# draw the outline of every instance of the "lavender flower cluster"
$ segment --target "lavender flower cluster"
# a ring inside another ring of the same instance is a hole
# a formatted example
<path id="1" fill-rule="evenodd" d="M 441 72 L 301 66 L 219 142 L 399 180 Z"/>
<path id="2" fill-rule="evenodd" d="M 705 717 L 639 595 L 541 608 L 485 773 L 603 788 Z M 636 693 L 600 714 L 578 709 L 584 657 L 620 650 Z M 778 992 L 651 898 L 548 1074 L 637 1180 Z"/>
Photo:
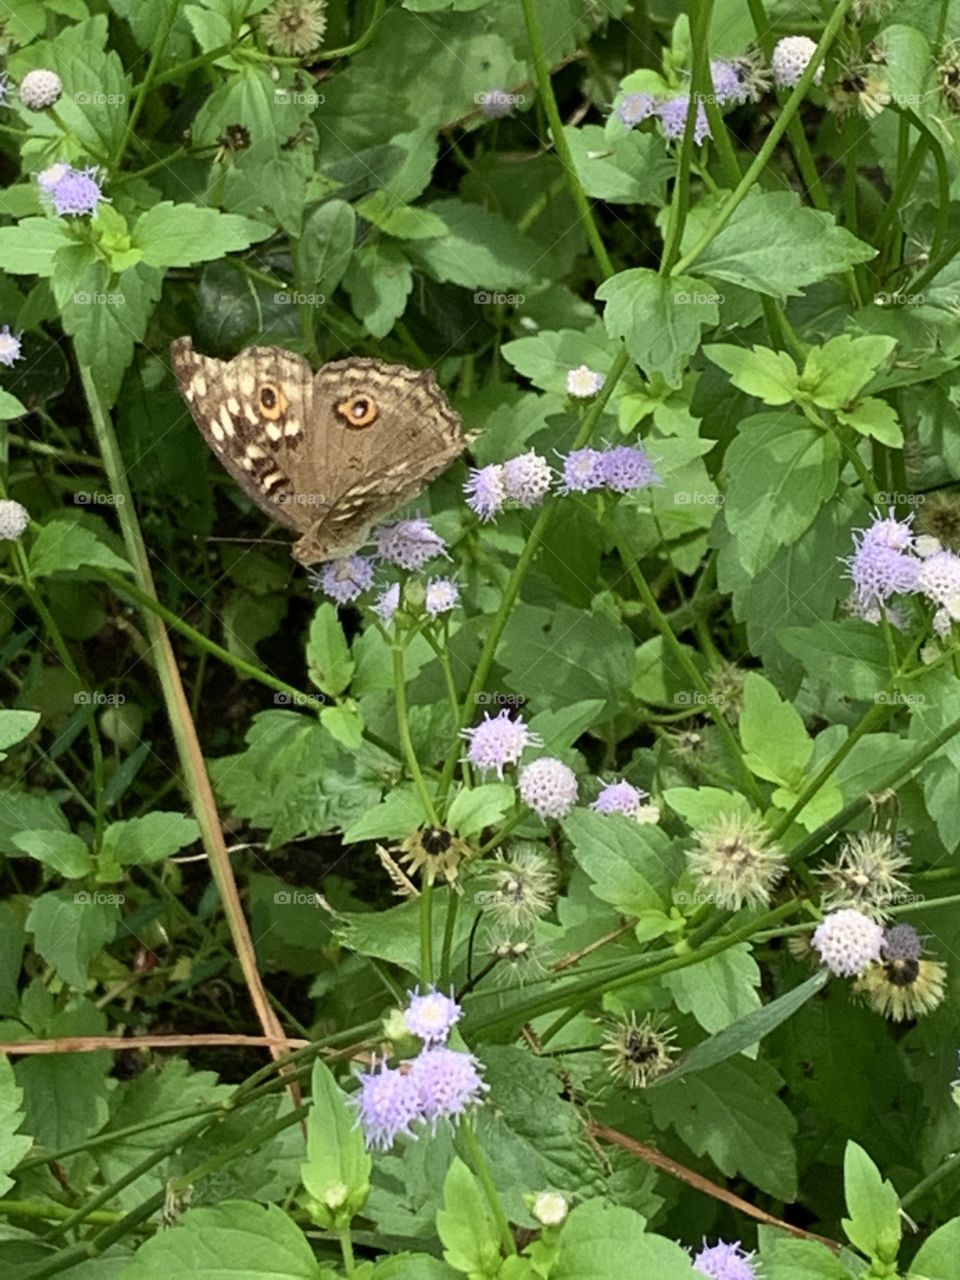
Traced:
<path id="1" fill-rule="evenodd" d="M 949 633 L 954 622 L 960 619 L 960 556 L 942 546 L 936 538 L 929 535 L 916 536 L 912 528 L 912 516 L 902 521 L 895 519 L 892 509 L 886 517 L 878 514 L 871 526 L 854 532 L 855 552 L 847 561 L 854 586 L 852 609 L 857 616 L 872 622 L 880 622 L 893 596 L 919 593 L 936 607 L 933 620 L 934 631 L 943 636 Z"/>
<path id="2" fill-rule="evenodd" d="M 432 989 L 425 994 L 409 993 L 409 1004 L 403 1015 L 406 1031 L 424 1040 L 424 1047 L 416 1057 L 396 1068 L 374 1062 L 372 1071 L 359 1074 L 360 1089 L 355 1101 L 367 1148 L 389 1150 L 399 1136 L 418 1137 L 412 1126 L 419 1122 L 434 1130 L 444 1118 L 456 1122 L 470 1106 L 480 1103 L 488 1087 L 481 1076 L 478 1061 L 472 1054 L 451 1049 L 446 1042 L 452 1028 L 462 1015 L 462 1010 L 455 1000 Z"/>
<path id="3" fill-rule="evenodd" d="M 408 571 L 420 571 L 433 559 L 447 555 L 445 542 L 421 516 L 378 527 L 374 532 L 375 557 L 356 554 L 330 561 L 311 574 L 310 583 L 313 588 L 321 590 L 339 605 L 351 604 L 373 587 L 377 561 Z M 428 580 L 424 593 L 424 611 L 432 618 L 451 612 L 459 602 L 459 588 L 451 578 L 436 577 Z M 400 585 L 395 582 L 381 590 L 372 608 L 385 625 L 391 621 L 400 604 Z"/>
<path id="4" fill-rule="evenodd" d="M 81 216 L 94 214 L 101 202 L 105 201 L 96 166 L 80 170 L 61 162 L 47 167 L 36 176 L 42 195 L 52 203 L 57 216 Z"/>
<path id="5" fill-rule="evenodd" d="M 769 68 L 764 67 L 757 56 L 750 54 L 734 59 L 713 59 L 710 65 L 713 101 L 720 107 L 735 106 L 758 101 L 772 81 L 778 88 L 793 88 L 798 83 L 816 49 L 814 41 L 804 36 L 791 36 L 780 40 L 772 52 Z M 683 138 L 692 104 L 690 92 L 667 96 L 641 92 L 628 92 L 615 109 L 615 114 L 622 124 L 631 129 L 651 118 L 658 121 L 667 140 L 678 141 Z M 697 102 L 693 128 L 695 144 L 700 145 L 712 136 L 704 103 L 702 99 Z M 822 77 L 822 66 L 813 77 L 818 85 Z"/>

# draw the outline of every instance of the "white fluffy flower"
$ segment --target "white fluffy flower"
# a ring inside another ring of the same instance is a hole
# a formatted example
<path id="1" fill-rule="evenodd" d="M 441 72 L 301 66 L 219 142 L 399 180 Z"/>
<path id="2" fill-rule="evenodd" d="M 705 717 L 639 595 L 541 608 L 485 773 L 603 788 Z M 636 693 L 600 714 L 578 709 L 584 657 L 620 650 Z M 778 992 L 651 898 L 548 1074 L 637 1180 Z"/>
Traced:
<path id="1" fill-rule="evenodd" d="M 777 86 L 783 88 L 792 88 L 798 83 L 816 49 L 816 43 L 807 36 L 789 36 L 780 40 L 775 47 L 771 59 L 771 69 Z M 822 78 L 823 68 L 821 64 L 814 77 L 814 83 L 819 84 Z"/>
<path id="2" fill-rule="evenodd" d="M 53 70 L 39 68 L 26 73 L 20 85 L 20 99 L 27 108 L 34 111 L 41 111 L 54 105 L 62 94 L 62 80 Z"/>
<path id="3" fill-rule="evenodd" d="M 544 1226 L 556 1226 L 563 1222 L 567 1215 L 569 1209 L 569 1205 L 565 1197 L 557 1192 L 544 1191 L 540 1193 L 535 1200 L 532 1207 L 533 1216 Z"/>
<path id="4" fill-rule="evenodd" d="M 542 757 L 521 768 L 518 778 L 518 787 L 522 800 L 542 818 L 562 818 L 568 814 L 576 802 L 578 795 L 578 785 L 574 771 L 561 761 L 550 757 Z"/>
<path id="5" fill-rule="evenodd" d="M 28 527 L 30 519 L 29 513 L 25 507 L 15 500 L 6 499 L 0 501 L 0 540 L 14 540 L 19 539 Z"/>
<path id="6" fill-rule="evenodd" d="M 858 977 L 871 965 L 880 961 L 884 934 L 882 925 L 856 909 L 845 908 L 831 913 L 819 924 L 812 937 L 812 946 L 820 955 L 822 961 L 831 972 L 837 976 Z"/>
<path id="7" fill-rule="evenodd" d="M 597 394 L 602 388 L 604 384 L 604 375 L 592 370 L 587 365 L 583 364 L 577 368 L 569 370 L 566 377 L 566 390 L 569 395 L 576 398 L 590 398 Z"/>

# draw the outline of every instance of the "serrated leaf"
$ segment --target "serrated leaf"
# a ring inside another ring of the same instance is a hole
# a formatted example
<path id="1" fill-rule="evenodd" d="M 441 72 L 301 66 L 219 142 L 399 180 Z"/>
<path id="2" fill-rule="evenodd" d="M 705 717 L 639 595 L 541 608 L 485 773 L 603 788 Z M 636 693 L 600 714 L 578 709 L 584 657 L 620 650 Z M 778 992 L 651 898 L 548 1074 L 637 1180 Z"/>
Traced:
<path id="1" fill-rule="evenodd" d="M 885 335 L 854 336 L 849 334 L 841 334 L 831 339 L 822 346 L 812 348 L 808 354 L 800 385 L 817 406 L 832 410 L 840 409 L 852 403 L 896 347 L 896 339 Z"/>
<path id="2" fill-rule="evenodd" d="M 194 843 L 199 837 L 199 827 L 193 818 L 178 812 L 155 811 L 142 816 L 109 824 L 105 831 L 100 855 L 104 862 L 119 867 L 154 864 L 167 858 Z"/>
<path id="3" fill-rule="evenodd" d="M 188 267 L 200 262 L 221 258 L 227 253 L 243 250 L 272 234 L 273 227 L 235 214 L 222 213 L 215 209 L 192 204 L 163 201 L 141 214 L 132 231 L 133 244 L 141 249 L 145 264 L 156 267 Z"/>
<path id="4" fill-rule="evenodd" d="M 903 446 L 903 435 L 896 411 L 887 402 L 875 397 L 867 397 L 848 410 L 837 409 L 837 418 L 841 423 L 852 427 L 861 434 L 872 437 L 894 449 Z"/>
<path id="5" fill-rule="evenodd" d="M 955 1217 L 938 1228 L 924 1241 L 913 1260 L 908 1274 L 909 1280 L 960 1280 L 960 1217 Z"/>
<path id="6" fill-rule="evenodd" d="M 447 826 L 464 838 L 475 836 L 487 827 L 497 824 L 512 806 L 516 798 L 514 788 L 506 783 L 487 783 L 470 788 L 464 787 L 456 794 L 450 806 L 447 817 Z"/>
<path id="7" fill-rule="evenodd" d="M 625 1206 L 612 1205 L 598 1198 L 577 1206 L 569 1214 L 560 1231 L 557 1262 L 550 1270 L 551 1280 L 609 1280 L 613 1277 L 648 1276 L 657 1280 L 696 1280 L 689 1254 L 674 1242 L 646 1232 L 644 1217 Z"/>
<path id="8" fill-rule="evenodd" d="M 472 290 L 502 290 L 514 293 L 544 277 L 543 254 L 535 242 L 498 214 L 457 199 L 444 199 L 425 205 L 427 210 L 441 219 L 447 228 L 447 233 L 432 240 L 411 242 L 407 247 L 410 258 L 432 277 L 442 283 L 453 283 Z"/>
<path id="9" fill-rule="evenodd" d="M 98 540 L 95 534 L 86 527 L 63 520 L 55 520 L 43 526 L 31 548 L 30 557 L 31 573 L 37 578 L 59 573 L 70 572 L 85 567 L 102 567 L 124 572 L 132 571 L 127 562 Z"/>
<path id="10" fill-rule="evenodd" d="M 760 999 L 756 989 L 760 982 L 760 972 L 748 943 L 741 943 L 694 965 L 665 974 L 662 980 L 680 1010 L 692 1014 L 707 1032 L 716 1032 L 760 1010 Z M 752 1058 L 756 1054 L 755 1043 L 744 1045 L 744 1051 L 753 1048 Z"/>
<path id="11" fill-rule="evenodd" d="M 787 404 L 794 400 L 798 389 L 799 377 L 796 365 L 787 353 L 774 351 L 762 346 L 755 346 L 751 349 L 728 344 L 706 344 L 703 349 L 704 354 L 728 374 L 734 386 L 772 406 Z"/>
<path id="12" fill-rule="evenodd" d="M 59 874 L 67 878 L 80 878 L 93 871 L 94 863 L 86 844 L 80 837 L 72 833 L 55 830 L 36 830 L 19 833 L 12 838 L 18 849 L 52 868 Z"/>
<path id="13" fill-rule="evenodd" d="M 475 1277 L 494 1277 L 499 1270 L 500 1252 L 496 1226 L 479 1184 L 465 1164 L 459 1159 L 454 1159 L 444 1181 L 444 1208 L 437 1212 L 437 1231 L 444 1248 L 444 1259 L 454 1268 Z"/>
<path id="14" fill-rule="evenodd" d="M 357 1124 L 357 1111 L 349 1107 L 347 1099 L 327 1065 L 317 1058 L 310 1078 L 312 1103 L 307 1122 L 307 1159 L 301 1166 L 301 1178 L 306 1189 L 322 1206 L 333 1207 L 327 1227 L 337 1220 L 337 1210 L 348 1220 L 361 1210 L 369 1192 L 372 1161 L 365 1149 L 363 1131 Z"/>
<path id="15" fill-rule="evenodd" d="M 629 915 L 638 917 L 648 910 L 664 910 L 675 875 L 679 869 L 680 858 L 672 848 L 670 839 L 658 826 L 639 823 L 622 815 L 597 813 L 591 810 L 576 809 L 563 822 L 563 828 L 571 842 L 577 862 L 591 879 L 593 892 L 601 899 Z"/>
<path id="16" fill-rule="evenodd" d="M 740 736 L 746 754 L 745 763 L 759 777 L 789 785 L 799 780 L 813 752 L 813 744 L 799 714 L 791 703 L 785 702 L 771 682 L 756 672 L 749 672 L 744 681 L 743 708 L 740 719 Z"/>
<path id="17" fill-rule="evenodd" d="M 391 789 L 380 803 L 371 807 L 343 832 L 343 841 L 348 844 L 368 839 L 395 839 L 407 836 L 425 823 L 427 817 L 413 784 L 402 784 Z"/>
<path id="18" fill-rule="evenodd" d="M 346 690 L 353 675 L 354 665 L 343 629 L 338 618 L 336 608 L 329 602 L 324 602 L 319 605 L 310 627 L 307 649 L 308 673 L 313 684 L 323 692 L 332 696 L 338 696 Z"/>
<path id="19" fill-rule="evenodd" d="M 114 938 L 119 910 L 112 895 L 97 895 L 68 889 L 42 895 L 33 901 L 26 921 L 27 929 L 33 932 L 35 949 L 68 985 L 83 989 L 87 980 L 90 962 Z"/>
<path id="20" fill-rule="evenodd" d="M 14 1180 L 7 1176 L 33 1146 L 33 1138 L 17 1132 L 23 1122 L 24 1114 L 22 1109 L 23 1093 L 16 1085 L 13 1069 L 9 1058 L 3 1055 L 0 1059 L 0 1196 L 4 1195 L 14 1184 Z"/>
<path id="21" fill-rule="evenodd" d="M 326 706 L 321 709 L 319 718 L 322 725 L 336 740 L 348 748 L 355 749 L 359 747 L 363 739 L 363 720 L 356 706 L 338 705 L 336 706 Z"/>
<path id="22" fill-rule="evenodd" d="M 40 216 L 24 218 L 12 226 L 0 227 L 0 268 L 12 274 L 21 274 L 47 277 L 52 274 L 54 267 L 54 255 L 60 249 L 73 243 L 64 225 L 58 220 Z"/>
<path id="23" fill-rule="evenodd" d="M 305 285 L 315 289 L 330 298 L 346 272 L 353 252 L 356 233 L 356 217 L 353 207 L 344 200 L 333 199 L 310 211 L 304 219 L 298 250 Z"/>
<path id="24" fill-rule="evenodd" d="M 844 1189 L 849 1218 L 842 1219 L 842 1226 L 850 1242 L 869 1258 L 891 1263 L 896 1257 L 902 1231 L 898 1194 L 892 1184 L 883 1178 L 871 1158 L 857 1143 L 851 1141 L 846 1144 L 844 1159 Z"/>
<path id="25" fill-rule="evenodd" d="M 631 355 L 647 376 L 657 372 L 673 387 L 680 387 L 690 355 L 699 347 L 702 327 L 716 325 L 719 320 L 717 296 L 704 281 L 686 275 L 668 279 L 648 268 L 637 268 L 618 273 L 603 283 L 596 291 L 596 297 L 606 303 L 604 319 L 609 335 L 624 340 Z"/>
<path id="26" fill-rule="evenodd" d="M 408 299 L 413 287 L 413 273 L 411 264 L 403 249 L 390 241 L 357 247 L 351 258 L 343 281 L 344 287 L 349 295 L 354 313 L 372 336 L 379 338 L 385 337 L 405 311 Z"/>

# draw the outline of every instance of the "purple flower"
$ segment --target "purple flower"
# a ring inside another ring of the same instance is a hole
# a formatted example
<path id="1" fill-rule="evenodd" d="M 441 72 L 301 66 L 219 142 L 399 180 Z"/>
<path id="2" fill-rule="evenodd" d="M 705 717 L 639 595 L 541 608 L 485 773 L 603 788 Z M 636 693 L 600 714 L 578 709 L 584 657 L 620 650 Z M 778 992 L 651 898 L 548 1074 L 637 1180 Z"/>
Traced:
<path id="1" fill-rule="evenodd" d="M 320 572 L 313 571 L 310 576 L 310 584 L 313 589 L 320 589 L 340 605 L 350 604 L 372 585 L 374 574 L 374 565 L 368 557 L 353 555 L 334 560 L 325 564 Z"/>
<path id="2" fill-rule="evenodd" d="M 715 99 L 719 105 L 726 105 L 730 103 L 741 104 L 747 101 L 749 91 L 741 79 L 738 64 L 720 59 L 713 59 L 710 65 L 711 76 Z"/>
<path id="3" fill-rule="evenodd" d="M 546 460 L 531 449 L 527 453 L 514 457 L 503 464 L 503 483 L 507 498 L 528 509 L 541 503 L 549 491 L 552 475 L 549 465 Z"/>
<path id="4" fill-rule="evenodd" d="M 58 183 L 72 171 L 70 164 L 63 162 L 58 162 L 40 171 L 37 176 L 38 184 L 44 194 L 50 195 Z"/>
<path id="5" fill-rule="evenodd" d="M 427 585 L 425 593 L 425 610 L 432 617 L 451 611 L 459 602 L 460 595 L 458 585 L 449 578 L 433 578 Z"/>
<path id="6" fill-rule="evenodd" d="M 683 95 L 660 102 L 658 112 L 666 137 L 670 140 L 679 140 L 683 138 L 691 103 L 690 95 Z M 698 146 L 706 139 L 712 137 L 703 103 L 698 101 L 694 129 L 694 140 Z"/>
<path id="7" fill-rule="evenodd" d="M 507 497 L 504 485 L 503 468 L 501 464 L 491 464 L 482 468 L 472 469 L 464 488 L 467 504 L 481 520 L 490 521 L 502 510 Z"/>
<path id="8" fill-rule="evenodd" d="M 523 767 L 518 775 L 518 789 L 523 802 L 542 818 L 562 818 L 568 814 L 576 802 L 578 795 L 578 785 L 574 771 L 561 761 L 551 757 L 542 757 Z"/>
<path id="9" fill-rule="evenodd" d="M 771 68 L 776 86 L 783 88 L 792 88 L 798 83 L 816 49 L 816 42 L 805 36 L 788 36 L 777 42 L 771 57 Z M 822 63 L 814 77 L 814 83 L 819 84 L 822 78 L 823 68 Z"/>
<path id="10" fill-rule="evenodd" d="M 93 167 L 80 171 L 67 165 L 67 171 L 54 181 L 48 177 L 47 183 L 41 182 L 42 189 L 52 198 L 56 213 L 60 216 L 72 216 L 91 215 L 95 213 L 100 202 L 105 199 L 97 178 L 97 169 Z M 60 166 L 52 166 L 43 173 L 47 175 Z"/>
<path id="11" fill-rule="evenodd" d="M 11 368 L 15 362 L 21 358 L 21 335 L 16 335 L 12 333 L 8 325 L 3 325 L 0 329 L 0 363 Z"/>
<path id="12" fill-rule="evenodd" d="M 408 1030 L 428 1043 L 445 1042 L 452 1028 L 462 1016 L 462 1009 L 455 1000 L 431 988 L 426 994 L 410 993 L 410 1002 L 404 1014 L 405 1024 Z"/>
<path id="13" fill-rule="evenodd" d="M 882 604 L 892 595 L 914 591 L 917 587 L 920 562 L 912 554 L 914 540 L 909 521 L 897 521 L 892 515 L 878 519 L 867 529 L 854 531 L 855 553 L 847 560 L 857 599 L 862 606 Z"/>
<path id="14" fill-rule="evenodd" d="M 381 592 L 373 606 L 373 610 L 377 615 L 382 623 L 387 624 L 391 621 L 400 603 L 400 584 L 394 583 Z"/>
<path id="15" fill-rule="evenodd" d="M 481 1102 L 488 1087 L 479 1072 L 479 1063 L 473 1055 L 452 1050 L 445 1046 L 436 1046 L 422 1051 L 411 1063 L 410 1074 L 418 1093 L 420 1110 L 424 1118 L 436 1126 L 437 1121 L 445 1117 L 454 1118 L 459 1116 L 470 1106 Z"/>
<path id="16" fill-rule="evenodd" d="M 621 493 L 659 483 L 659 478 L 644 450 L 638 447 L 622 444 L 604 452 L 599 463 L 599 469 L 605 485 L 617 492 Z"/>
<path id="17" fill-rule="evenodd" d="M 742 1251 L 739 1241 L 732 1244 L 720 1242 L 712 1246 L 707 1246 L 704 1240 L 704 1247 L 693 1260 L 693 1267 L 696 1272 L 713 1280 L 756 1280 L 756 1272 L 751 1264 L 752 1255 Z"/>
<path id="18" fill-rule="evenodd" d="M 427 520 L 419 517 L 399 521 L 393 524 L 380 526 L 373 534 L 379 557 L 401 568 L 408 570 L 418 570 L 436 556 L 445 555 L 446 549 L 443 539 L 433 531 Z"/>
<path id="19" fill-rule="evenodd" d="M 398 1136 L 415 1137 L 410 1127 L 413 1121 L 421 1117 L 420 1093 L 412 1072 L 403 1072 L 391 1069 L 382 1062 L 378 1071 L 374 1062 L 373 1071 L 359 1074 L 360 1090 L 354 1101 L 358 1108 L 360 1123 L 363 1129 L 367 1148 L 388 1150 Z"/>
<path id="20" fill-rule="evenodd" d="M 619 119 L 627 128 L 632 128 L 656 113 L 656 102 L 652 95 L 645 93 L 627 93 L 614 112 Z"/>
<path id="21" fill-rule="evenodd" d="M 642 806 L 644 800 L 648 799 L 648 793 L 638 789 L 624 779 L 620 781 L 606 784 L 591 807 L 596 811 L 603 814 L 617 813 L 632 817 L 636 817 Z"/>
<path id="22" fill-rule="evenodd" d="M 566 377 L 566 389 L 568 394 L 575 398 L 592 398 L 602 389 L 605 380 L 604 375 L 591 369 L 587 365 L 583 364 L 576 368 L 569 370 Z"/>
<path id="23" fill-rule="evenodd" d="M 504 709 L 492 718 L 485 711 L 483 721 L 479 724 L 461 731 L 461 735 L 469 740 L 470 744 L 467 754 L 467 760 L 482 771 L 494 770 L 498 778 L 502 779 L 504 766 L 518 762 L 524 750 L 529 746 L 541 746 L 541 739 L 530 731 L 520 715 L 513 721 L 508 710 Z"/>
<path id="24" fill-rule="evenodd" d="M 916 961 L 921 959 L 924 950 L 923 941 L 917 929 L 908 923 L 903 923 L 886 928 L 882 945 L 884 959 L 888 961 Z"/>
<path id="25" fill-rule="evenodd" d="M 567 494 L 574 492 L 583 493 L 603 487 L 605 483 L 603 472 L 603 455 L 600 451 L 590 448 L 583 448 L 571 452 L 563 458 L 563 473 L 559 489 L 560 493 Z"/>
<path id="26" fill-rule="evenodd" d="M 812 946 L 819 954 L 824 965 L 836 976 L 859 976 L 871 964 L 880 961 L 884 934 L 882 926 L 855 908 L 844 908 L 828 914 L 813 933 Z"/>

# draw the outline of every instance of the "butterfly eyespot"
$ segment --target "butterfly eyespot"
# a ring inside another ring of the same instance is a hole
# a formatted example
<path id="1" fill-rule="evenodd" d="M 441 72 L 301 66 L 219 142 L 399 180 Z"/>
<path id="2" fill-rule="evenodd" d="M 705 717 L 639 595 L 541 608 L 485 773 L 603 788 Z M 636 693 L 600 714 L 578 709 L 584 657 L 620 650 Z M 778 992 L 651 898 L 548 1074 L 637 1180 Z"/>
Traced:
<path id="1" fill-rule="evenodd" d="M 269 420 L 276 421 L 286 410 L 289 402 L 283 392 L 277 387 L 271 384 L 261 386 L 259 393 L 259 404 L 262 415 Z"/>
<path id="2" fill-rule="evenodd" d="M 358 393 L 336 404 L 336 411 L 349 428 L 363 428 L 373 425 L 379 416 L 379 407 L 374 399 L 366 394 Z"/>

